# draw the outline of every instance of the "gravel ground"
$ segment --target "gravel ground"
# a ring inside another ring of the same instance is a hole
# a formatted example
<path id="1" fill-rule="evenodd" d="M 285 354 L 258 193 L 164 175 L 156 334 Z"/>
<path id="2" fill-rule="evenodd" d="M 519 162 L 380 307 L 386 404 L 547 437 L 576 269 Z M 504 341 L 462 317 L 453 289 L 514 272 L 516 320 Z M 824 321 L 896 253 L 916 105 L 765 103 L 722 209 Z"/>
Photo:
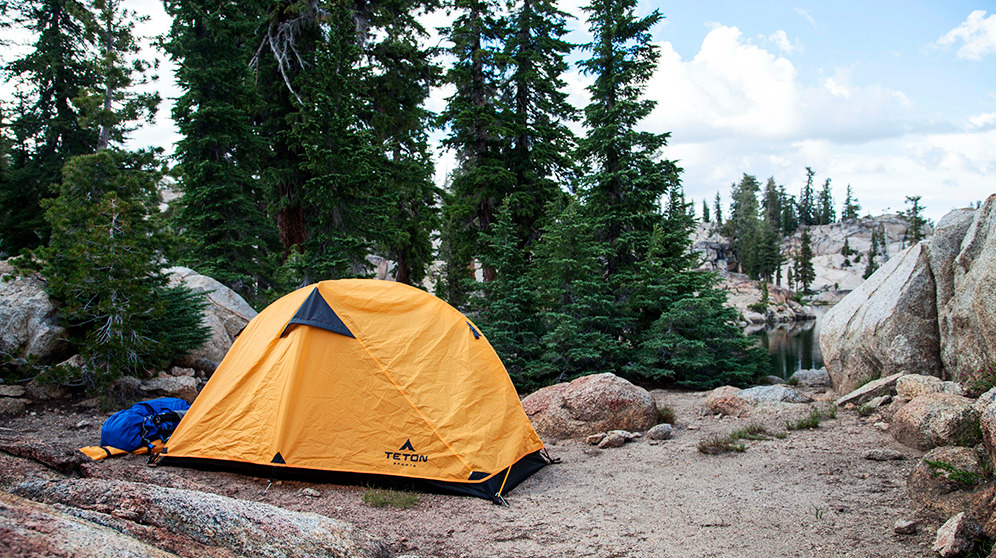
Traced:
<path id="1" fill-rule="evenodd" d="M 655 445 L 641 438 L 620 448 L 600 450 L 579 441 L 548 442 L 550 454 L 563 462 L 544 468 L 509 494 L 509 508 L 472 498 L 425 493 L 411 509 L 374 508 L 363 503 L 364 487 L 279 481 L 267 488 L 268 479 L 171 467 L 148 468 L 141 457 L 115 458 L 88 466 L 89 475 L 200 490 L 320 514 L 350 522 L 384 540 L 398 555 L 433 557 L 774 557 L 778 556 L 931 557 L 930 546 L 940 518 L 919 510 L 905 494 L 906 477 L 921 453 L 899 444 L 872 424 L 875 418 L 860 418 L 852 411 L 840 411 L 836 418 L 824 420 L 818 429 L 787 432 L 786 436 L 746 442 L 746 452 L 707 456 L 696 449 L 700 441 L 754 423 L 763 423 L 771 434 L 786 432 L 785 422 L 808 414 L 808 406 L 783 406 L 742 419 L 701 417 L 698 410 L 705 398 L 705 393 L 669 391 L 657 395 L 678 415 L 674 438 Z M 2 430 L 46 439 L 57 438 L 64 444 L 88 445 L 98 443 L 100 425 L 106 415 L 59 406 L 7 421 Z M 28 478 L 60 476 L 34 462 L 0 453 L 0 490 Z M 905 454 L 906 460 L 878 462 L 863 458 L 867 450 L 889 447 Z M 913 518 L 922 522 L 916 535 L 897 535 L 892 531 L 896 520 Z M 304 493 L 306 487 L 319 492 L 317 497 Z"/>

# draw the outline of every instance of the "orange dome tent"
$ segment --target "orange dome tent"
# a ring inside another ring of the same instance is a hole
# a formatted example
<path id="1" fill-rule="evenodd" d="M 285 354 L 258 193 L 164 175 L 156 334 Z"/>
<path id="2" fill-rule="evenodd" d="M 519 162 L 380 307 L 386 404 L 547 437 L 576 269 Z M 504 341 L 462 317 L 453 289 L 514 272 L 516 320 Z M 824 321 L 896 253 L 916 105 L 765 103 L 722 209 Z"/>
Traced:
<path id="1" fill-rule="evenodd" d="M 162 453 L 166 463 L 185 458 L 226 461 L 286 468 L 397 476 L 424 480 L 457 492 L 490 498 L 498 497 L 547 463 L 540 453 L 544 447 L 526 416 L 503 364 L 480 330 L 457 310 L 429 293 L 395 282 L 356 279 L 321 282 L 292 292 L 267 307 L 247 325 L 174 432 Z"/>

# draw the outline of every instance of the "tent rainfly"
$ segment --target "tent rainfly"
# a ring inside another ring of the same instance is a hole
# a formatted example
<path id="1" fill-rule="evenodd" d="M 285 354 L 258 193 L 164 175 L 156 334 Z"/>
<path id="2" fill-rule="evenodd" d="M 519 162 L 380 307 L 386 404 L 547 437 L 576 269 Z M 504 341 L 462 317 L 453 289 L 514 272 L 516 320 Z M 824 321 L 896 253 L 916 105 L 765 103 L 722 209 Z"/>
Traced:
<path id="1" fill-rule="evenodd" d="M 164 464 L 233 462 L 270 467 L 413 478 L 450 491 L 503 501 L 502 495 L 548 462 L 543 444 L 525 414 L 507 372 L 491 345 L 473 322 L 445 302 L 421 290 L 395 282 L 355 279 L 326 281 L 297 290 L 272 303 L 248 324 L 171 436 L 162 454 Z"/>

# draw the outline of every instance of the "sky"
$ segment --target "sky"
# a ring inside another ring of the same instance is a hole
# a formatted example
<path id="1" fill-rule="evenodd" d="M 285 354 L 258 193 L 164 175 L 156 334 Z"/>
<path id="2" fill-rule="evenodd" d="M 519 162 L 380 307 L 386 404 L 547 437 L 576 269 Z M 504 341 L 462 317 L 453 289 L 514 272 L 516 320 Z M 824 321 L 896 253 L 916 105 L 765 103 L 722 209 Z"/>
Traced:
<path id="1" fill-rule="evenodd" d="M 644 0 L 637 9 L 645 15 L 656 9 L 666 18 L 654 29 L 653 40 L 660 50 L 658 68 L 645 93 L 659 104 L 642 126 L 649 131 L 672 133 L 662 156 L 679 162 L 686 194 L 699 208 L 703 199 L 711 203 L 718 191 L 727 204 L 731 185 L 747 172 L 764 183 L 769 176 L 797 196 L 805 181 L 807 165 L 816 172 L 817 189 L 829 177 L 838 213 L 849 184 L 866 215 L 905 210 L 907 196 L 921 196 L 926 216 L 935 221 L 954 208 L 968 206 L 996 192 L 996 2 L 852 0 L 787 2 L 774 0 L 686 2 Z M 130 146 L 161 145 L 168 148 L 178 136 L 168 117 L 171 100 L 166 99 L 156 125 L 134 133 Z M 169 20 L 156 0 L 126 0 L 126 5 L 152 18 L 140 31 L 150 35 L 168 31 Z M 580 45 L 590 40 L 581 8 L 587 0 L 564 0 L 560 8 L 575 15 L 568 40 Z M 583 108 L 591 79 L 573 66 L 565 78 L 572 103 Z M 451 153 L 438 151 L 437 180 L 442 184 L 455 163 Z M 165 98 L 178 95 L 166 65 L 159 88 Z M 447 91 L 439 89 L 430 100 L 430 109 L 441 110 Z M 427 26 L 444 25 L 445 13 L 423 18 Z"/>

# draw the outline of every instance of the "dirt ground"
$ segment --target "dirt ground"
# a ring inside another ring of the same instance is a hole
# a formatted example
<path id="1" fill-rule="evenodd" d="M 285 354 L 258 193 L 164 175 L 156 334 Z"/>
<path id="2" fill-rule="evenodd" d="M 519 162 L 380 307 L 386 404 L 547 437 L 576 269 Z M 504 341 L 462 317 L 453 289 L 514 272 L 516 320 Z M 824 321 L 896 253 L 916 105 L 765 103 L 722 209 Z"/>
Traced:
<path id="1" fill-rule="evenodd" d="M 785 421 L 807 414 L 806 407 L 791 406 L 741 419 L 702 417 L 698 411 L 706 396 L 700 392 L 664 392 L 660 398 L 677 413 L 675 437 L 655 445 L 641 438 L 620 448 L 600 450 L 579 441 L 548 442 L 549 453 L 563 462 L 543 469 L 508 494 L 509 508 L 470 497 L 424 494 L 412 509 L 374 508 L 362 503 L 365 487 L 280 481 L 267 488 L 268 479 L 171 467 L 148 468 L 141 457 L 115 458 L 88 466 L 89 475 L 207 491 L 243 499 L 265 502 L 293 510 L 315 512 L 353 523 L 387 542 L 397 555 L 426 558 L 543 557 L 931 557 L 930 546 L 940 519 L 918 509 L 905 493 L 906 478 L 921 453 L 901 445 L 874 425 L 875 417 L 861 418 L 846 409 L 814 430 L 792 430 L 786 437 L 747 442 L 743 452 L 707 456 L 696 449 L 700 441 L 714 434 L 724 435 L 753 422 L 763 423 L 771 433 L 785 432 Z M 96 445 L 104 415 L 60 405 L 0 423 L 0 433 L 19 433 L 73 445 Z M 0 453 L 0 490 L 28 478 L 60 476 L 34 462 Z M 867 450 L 887 447 L 904 453 L 906 460 L 878 462 L 863 458 Z M 897 535 L 892 528 L 898 519 L 920 519 L 917 535 Z M 319 491 L 318 498 L 304 494 L 305 487 Z"/>

